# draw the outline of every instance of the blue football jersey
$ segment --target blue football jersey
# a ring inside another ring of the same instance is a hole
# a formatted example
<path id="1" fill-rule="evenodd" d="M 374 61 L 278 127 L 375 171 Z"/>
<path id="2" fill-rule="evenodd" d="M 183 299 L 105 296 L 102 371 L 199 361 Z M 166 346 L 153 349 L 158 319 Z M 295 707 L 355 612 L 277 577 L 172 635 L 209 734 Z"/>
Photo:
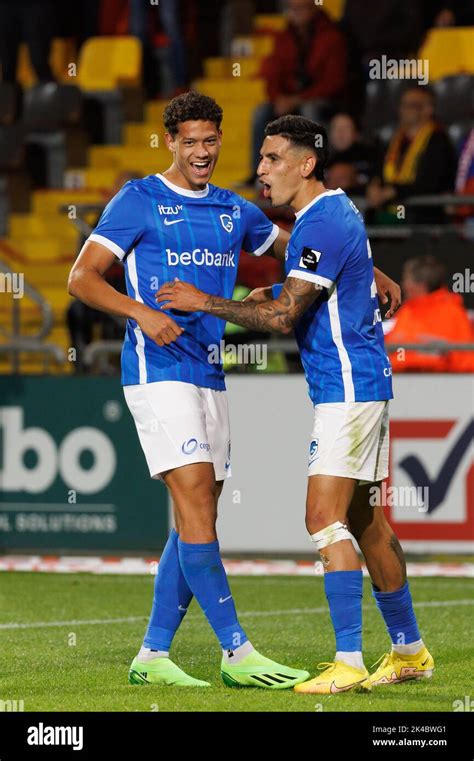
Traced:
<path id="1" fill-rule="evenodd" d="M 361 214 L 343 190 L 325 191 L 296 214 L 297 219 L 286 252 L 285 272 L 287 276 L 301 278 L 323 287 L 322 292 L 311 307 L 303 315 L 294 328 L 313 404 L 350 401 L 378 401 L 392 398 L 392 371 L 389 359 L 385 353 L 381 314 L 376 291 L 371 250 Z M 274 297 L 282 289 L 274 286 Z"/>
<path id="2" fill-rule="evenodd" d="M 89 239 L 105 246 L 124 262 L 128 295 L 154 309 L 159 308 L 155 301 L 155 292 L 166 282 L 179 278 L 210 294 L 232 299 L 241 248 L 257 256 L 264 253 L 277 237 L 279 229 L 253 204 L 231 192 L 209 184 L 203 190 L 193 191 L 178 187 L 158 174 L 127 182 L 108 204 Z M 186 313 L 171 310 L 166 312 L 185 330 L 173 344 L 161 347 L 141 331 L 136 321 L 128 318 L 122 354 L 122 385 L 140 384 L 166 380 L 182 381 L 217 390 L 225 389 L 224 374 L 221 363 L 213 361 L 224 333 L 225 321 L 202 312 Z"/>

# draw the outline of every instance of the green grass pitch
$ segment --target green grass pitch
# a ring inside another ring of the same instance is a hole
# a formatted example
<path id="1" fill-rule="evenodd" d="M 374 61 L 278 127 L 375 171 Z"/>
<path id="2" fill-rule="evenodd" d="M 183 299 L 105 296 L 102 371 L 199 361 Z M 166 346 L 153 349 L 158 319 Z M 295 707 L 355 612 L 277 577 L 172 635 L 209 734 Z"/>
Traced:
<path id="1" fill-rule="evenodd" d="M 453 702 L 471 694 L 474 668 L 474 604 L 471 579 L 417 578 L 410 581 L 421 632 L 435 659 L 436 669 L 432 679 L 379 688 L 368 695 L 351 693 L 332 696 L 299 695 L 290 690 L 273 692 L 261 689 L 232 689 L 224 686 L 220 677 L 220 649 L 206 620 L 194 601 L 175 639 L 171 655 L 179 665 L 193 675 L 211 682 L 213 687 L 204 689 L 128 685 L 127 670 L 141 643 L 146 627 L 153 591 L 153 577 L 77 574 L 1 573 L 0 577 L 0 648 L 3 663 L 0 678 L 0 700 L 23 700 L 24 711 L 382 711 L 453 711 Z M 240 619 L 251 641 L 263 654 L 292 666 L 306 668 L 314 675 L 317 663 L 330 660 L 334 654 L 334 640 L 321 577 L 235 577 L 230 580 Z M 368 668 L 387 650 L 389 641 L 366 579 L 364 590 L 364 656 Z"/>

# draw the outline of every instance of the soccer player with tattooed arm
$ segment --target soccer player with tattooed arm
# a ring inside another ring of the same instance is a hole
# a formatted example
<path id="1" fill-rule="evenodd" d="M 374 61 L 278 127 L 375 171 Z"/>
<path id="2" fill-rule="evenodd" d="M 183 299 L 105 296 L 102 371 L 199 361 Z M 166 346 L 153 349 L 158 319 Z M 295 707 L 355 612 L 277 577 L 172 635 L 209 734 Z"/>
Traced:
<path id="1" fill-rule="evenodd" d="M 336 640 L 336 653 L 332 661 L 320 664 L 318 675 L 293 687 L 299 693 L 331 694 L 354 689 L 366 691 L 377 685 L 430 677 L 435 664 L 421 637 L 413 608 L 403 551 L 379 504 L 374 507 L 368 490 L 388 476 L 389 432 L 388 407 L 392 394 L 392 370 L 385 350 L 371 249 L 360 212 L 342 190 L 327 190 L 322 181 L 327 154 L 327 137 L 323 127 L 303 117 L 286 115 L 267 125 L 258 172 L 266 196 L 275 205 L 290 205 L 296 213 L 296 222 L 285 253 L 286 281 L 281 285 L 254 291 L 243 303 L 223 298 L 216 287 L 205 292 L 178 278 L 161 286 L 155 298 L 169 316 L 176 310 L 218 317 L 252 329 L 286 334 L 295 332 L 314 410 L 314 427 L 309 448 L 306 525 L 324 566 L 324 584 Z M 373 594 L 393 644 L 371 675 L 365 667 L 362 654 L 362 572 L 354 538 L 363 553 L 372 582 Z M 399 300 L 395 294 L 388 315 L 397 308 Z"/>
<path id="2" fill-rule="evenodd" d="M 152 479 L 161 479 L 168 489 L 175 522 L 159 561 L 150 618 L 143 642 L 128 671 L 131 684 L 143 684 L 208 687 L 208 682 L 188 674 L 170 658 L 171 645 L 194 596 L 221 645 L 221 675 L 226 685 L 284 690 L 308 679 L 305 669 L 287 667 L 258 653 L 240 623 L 220 553 L 216 530 L 218 502 L 225 479 L 231 475 L 229 416 L 222 363 L 209 362 L 209 345 L 220 345 L 225 323 L 209 314 L 164 313 L 155 302 L 155 289 L 175 276 L 190 281 L 204 292 L 214 289 L 226 299 L 232 298 L 241 248 L 256 256 L 265 254 L 283 258 L 289 235 L 271 222 L 258 207 L 232 192 L 209 183 L 220 153 L 222 110 L 212 98 L 191 91 L 173 98 L 164 111 L 165 139 L 173 160 L 168 170 L 126 183 L 107 206 L 74 265 L 69 278 L 69 292 L 93 308 L 128 318 L 122 354 L 122 381 L 125 399 L 132 415 Z M 124 264 L 128 295 L 120 294 L 103 279 L 106 271 L 118 257 Z M 397 301 L 397 285 L 380 273 L 380 289 Z"/>

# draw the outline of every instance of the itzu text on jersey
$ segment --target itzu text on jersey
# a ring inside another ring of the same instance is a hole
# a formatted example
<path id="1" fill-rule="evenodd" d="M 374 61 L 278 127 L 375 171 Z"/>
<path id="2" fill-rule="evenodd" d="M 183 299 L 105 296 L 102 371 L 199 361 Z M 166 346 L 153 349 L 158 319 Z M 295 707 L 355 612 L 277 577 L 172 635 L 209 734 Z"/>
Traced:
<path id="1" fill-rule="evenodd" d="M 362 217 L 352 202 L 342 190 L 325 191 L 296 214 L 297 219 L 288 245 L 285 270 L 287 276 L 301 278 L 324 287 L 322 293 L 297 323 L 295 332 L 313 404 L 350 401 L 380 401 L 392 398 L 392 371 L 389 360 L 385 352 L 380 310 L 376 290 L 371 252 Z M 274 287 L 274 297 L 278 292 L 278 287 Z"/>
<path id="2" fill-rule="evenodd" d="M 200 191 L 187 190 L 174 185 L 161 175 L 151 175 L 142 179 L 128 182 L 108 204 L 89 239 L 105 246 L 124 262 L 128 295 L 154 309 L 158 309 L 154 295 L 161 285 L 176 278 L 192 284 L 204 292 L 226 298 L 232 298 L 241 247 L 255 255 L 263 254 L 278 236 L 278 230 L 257 207 L 235 194 L 210 184 Z M 217 390 L 225 389 L 224 375 L 221 364 L 209 361 L 210 347 L 219 346 L 226 323 L 217 317 L 200 312 L 191 314 L 172 311 L 167 313 L 185 330 L 171 345 L 161 347 L 141 331 L 136 321 L 128 319 L 122 355 L 122 384 L 128 385 L 166 380 L 182 381 Z"/>

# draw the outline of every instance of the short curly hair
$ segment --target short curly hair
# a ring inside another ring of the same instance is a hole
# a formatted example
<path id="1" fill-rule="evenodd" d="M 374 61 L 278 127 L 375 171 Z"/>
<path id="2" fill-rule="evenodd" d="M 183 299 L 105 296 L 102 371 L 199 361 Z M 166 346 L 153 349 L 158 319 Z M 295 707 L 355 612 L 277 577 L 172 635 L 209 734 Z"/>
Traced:
<path id="1" fill-rule="evenodd" d="M 189 91 L 173 98 L 165 108 L 163 118 L 165 128 L 170 135 L 175 136 L 178 131 L 178 125 L 183 122 L 191 120 L 201 120 L 214 122 L 217 128 L 220 129 L 223 113 L 222 109 L 213 98 L 193 91 Z"/>
<path id="2" fill-rule="evenodd" d="M 324 127 L 309 119 L 298 115 L 286 115 L 268 123 L 264 131 L 264 136 L 280 135 L 294 145 L 308 148 L 313 150 L 317 158 L 317 162 L 314 174 L 317 180 L 323 180 L 324 176 L 324 170 L 329 157 L 327 132 Z"/>

